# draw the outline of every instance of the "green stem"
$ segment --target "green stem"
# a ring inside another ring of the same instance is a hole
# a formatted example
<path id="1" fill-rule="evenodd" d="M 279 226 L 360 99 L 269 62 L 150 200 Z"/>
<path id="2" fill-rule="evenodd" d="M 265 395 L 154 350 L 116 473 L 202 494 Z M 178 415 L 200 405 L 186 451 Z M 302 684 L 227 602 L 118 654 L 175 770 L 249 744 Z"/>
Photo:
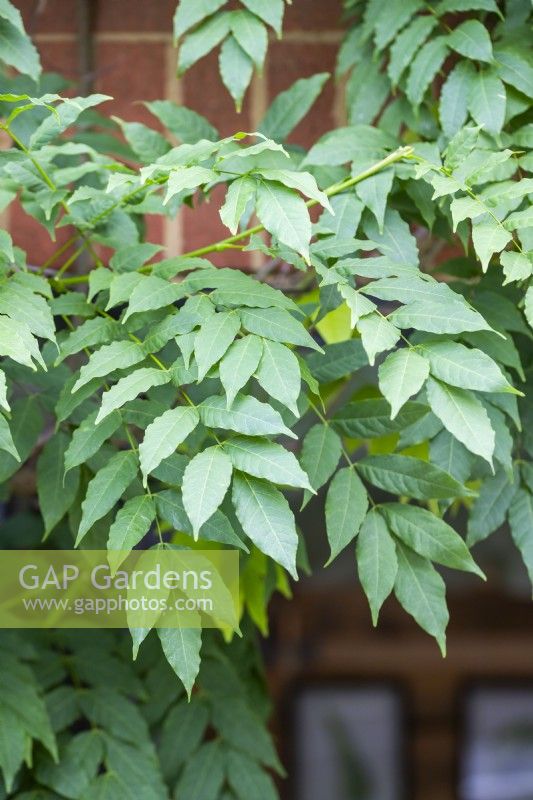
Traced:
<path id="1" fill-rule="evenodd" d="M 332 185 L 325 190 L 325 194 L 329 197 L 337 195 L 361 182 L 397 162 L 413 155 L 413 148 L 409 146 L 403 146 L 394 151 L 362 172 L 343 181 Z M 265 231 L 264 225 L 258 224 L 225 239 L 182 254 L 183 258 L 201 257 L 210 253 L 219 252 L 232 248 L 239 242 L 255 234 Z M 85 274 L 62 279 L 60 285 L 73 285 L 86 282 L 89 278 Z M 309 200 L 306 204 L 309 209 L 319 204 L 317 200 Z M 147 273 L 151 271 L 151 265 L 147 265 L 138 271 L 142 273 Z"/>
<path id="2" fill-rule="evenodd" d="M 8 125 L 0 125 L 0 129 L 5 131 L 19 148 L 28 158 L 34 166 L 48 187 L 53 191 L 57 191 L 57 187 L 45 170 L 24 144 L 12 131 Z M 103 266 L 102 262 L 92 246 L 91 242 L 86 234 L 76 226 L 74 226 L 90 251 L 98 266 Z M 65 200 L 61 200 L 60 204 L 66 214 L 70 215 L 70 208 Z"/>
<path id="3" fill-rule="evenodd" d="M 76 239 L 79 238 L 75 235 L 71 237 L 50 256 L 43 264 L 40 268 L 40 273 L 43 274 L 46 270 L 49 267 L 53 264 L 55 260 L 67 250 L 68 250 L 71 245 L 75 243 Z"/>
<path id="4" fill-rule="evenodd" d="M 412 146 L 405 146 L 399 148 L 364 171 L 343 181 L 333 185 L 326 189 L 324 193 L 329 197 L 336 195 L 352 187 L 402 159 L 411 156 L 414 152 Z M 196 257 L 205 255 L 212 252 L 217 252 L 226 249 L 235 243 L 254 234 L 262 232 L 265 230 L 264 226 L 259 224 L 232 236 L 202 248 L 184 253 L 182 257 Z M 316 200 L 309 200 L 306 204 L 308 208 L 313 207 L 320 203 Z"/>

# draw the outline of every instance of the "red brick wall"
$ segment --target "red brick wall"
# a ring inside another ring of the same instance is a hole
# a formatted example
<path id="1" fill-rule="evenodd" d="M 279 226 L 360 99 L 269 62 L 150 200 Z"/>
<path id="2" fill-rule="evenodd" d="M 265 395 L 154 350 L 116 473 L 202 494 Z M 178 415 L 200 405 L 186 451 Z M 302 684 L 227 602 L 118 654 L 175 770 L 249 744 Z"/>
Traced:
<path id="1" fill-rule="evenodd" d="M 286 10 L 283 41 L 271 40 L 263 76 L 254 79 L 245 101 L 243 113 L 238 114 L 218 75 L 216 55 L 212 54 L 198 63 L 180 81 L 175 76 L 176 51 L 172 43 L 172 18 L 177 0 L 89 0 L 92 17 L 93 66 L 91 90 L 111 95 L 114 99 L 104 107 L 106 112 L 127 119 L 153 124 L 155 120 L 138 101 L 166 98 L 185 104 L 203 114 L 226 135 L 238 130 L 253 130 L 273 97 L 298 78 L 333 69 L 336 51 L 342 35 L 340 0 L 295 0 Z M 14 0 L 40 52 L 44 70 L 62 73 L 76 84 L 80 82 L 79 31 L 76 0 Z M 150 224 L 149 239 L 164 243 L 168 256 L 195 248 L 227 235 L 218 217 L 218 204 L 216 198 L 194 213 L 185 208 L 177 219 L 166 221 L 157 219 Z M 307 146 L 324 132 L 341 123 L 337 89 L 332 79 L 312 112 L 298 127 L 292 139 Z M 28 252 L 31 263 L 41 263 L 55 247 L 31 220 L 27 222 L 15 208 L 7 221 L 14 238 Z M 216 258 L 220 264 L 242 264 L 243 255 L 225 253 Z"/>

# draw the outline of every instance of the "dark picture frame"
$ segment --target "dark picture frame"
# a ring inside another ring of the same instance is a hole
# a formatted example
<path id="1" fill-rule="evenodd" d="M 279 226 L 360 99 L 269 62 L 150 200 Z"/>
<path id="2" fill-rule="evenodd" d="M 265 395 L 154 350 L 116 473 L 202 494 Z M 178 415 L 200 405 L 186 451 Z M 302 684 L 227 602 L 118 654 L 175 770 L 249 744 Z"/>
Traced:
<path id="1" fill-rule="evenodd" d="M 533 796 L 533 678 L 509 679 L 471 681 L 463 690 L 460 701 L 460 729 L 457 771 L 457 800 L 530 800 Z"/>
<path id="2" fill-rule="evenodd" d="M 326 796 L 339 800 L 407 800 L 409 792 L 407 703 L 403 687 L 393 681 L 355 679 L 342 681 L 320 680 L 306 680 L 293 685 L 288 713 L 289 754 L 291 781 L 290 800 L 323 800 Z"/>

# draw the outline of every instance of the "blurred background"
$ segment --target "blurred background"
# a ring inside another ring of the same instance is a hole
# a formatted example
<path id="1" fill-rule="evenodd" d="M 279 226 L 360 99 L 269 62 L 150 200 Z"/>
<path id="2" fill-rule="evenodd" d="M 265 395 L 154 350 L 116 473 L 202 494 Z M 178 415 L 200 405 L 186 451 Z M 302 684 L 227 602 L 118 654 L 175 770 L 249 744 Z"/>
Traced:
<path id="1" fill-rule="evenodd" d="M 275 731 L 291 780 L 285 789 L 285 800 L 487 800 L 529 800 L 533 799 L 533 615 L 530 586 L 505 530 L 478 546 L 476 557 L 488 576 L 488 585 L 472 577 L 447 574 L 451 620 L 447 659 L 442 659 L 435 644 L 389 599 L 377 630 L 373 630 L 365 599 L 355 584 L 355 558 L 350 549 L 329 568 L 299 581 L 292 603 L 276 595 L 264 648 L 276 708 Z M 204 114 L 225 136 L 239 130 L 254 130 L 273 97 L 299 78 L 334 69 L 336 52 L 343 35 L 340 0 L 295 0 L 286 12 L 283 41 L 270 43 L 264 75 L 253 80 L 241 114 L 237 114 L 228 93 L 220 85 L 215 55 L 202 60 L 179 81 L 175 75 L 176 54 L 171 35 L 176 0 L 17 0 L 28 30 L 40 50 L 44 69 L 68 78 L 72 94 L 100 92 L 114 96 L 104 112 L 155 126 L 156 122 L 139 100 L 171 99 Z M 167 257 L 223 237 L 216 197 L 193 214 L 184 208 L 174 220 L 149 219 L 148 240 L 164 244 Z M 342 85 L 330 81 L 313 109 L 291 136 L 291 140 L 307 147 L 327 130 L 343 124 Z M 12 206 L 0 221 L 28 251 L 30 262 L 41 264 L 54 246 L 30 219 Z M 322 566 L 327 557 L 319 496 L 308 505 L 303 525 L 309 547 L 311 566 Z M 246 253 L 217 255 L 216 263 L 254 268 Z"/>

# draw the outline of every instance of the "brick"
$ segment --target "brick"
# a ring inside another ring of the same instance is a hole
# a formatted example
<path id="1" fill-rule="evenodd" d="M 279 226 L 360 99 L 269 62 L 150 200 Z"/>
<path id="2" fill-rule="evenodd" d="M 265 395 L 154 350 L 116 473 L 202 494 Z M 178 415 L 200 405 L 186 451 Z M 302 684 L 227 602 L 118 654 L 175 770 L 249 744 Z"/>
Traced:
<path id="1" fill-rule="evenodd" d="M 15 0 L 15 4 L 22 14 L 26 29 L 32 37 L 37 33 L 74 33 L 77 29 L 77 17 L 75 0 L 39 0 Z"/>
<path id="2" fill-rule="evenodd" d="M 217 187 L 212 193 L 210 201 L 197 205 L 194 210 L 187 207 L 182 208 L 184 252 L 197 249 L 225 238 L 231 235 L 229 230 L 222 223 L 218 213 L 224 199 L 225 191 L 223 187 Z M 221 253 L 210 254 L 209 258 L 218 266 L 237 266 L 241 267 L 249 265 L 251 261 L 251 253 L 244 253 L 238 250 L 229 250 Z"/>
<path id="3" fill-rule="evenodd" d="M 50 41 L 46 39 L 44 41 L 37 35 L 35 42 L 41 58 L 42 67 L 44 72 L 52 72 L 57 73 L 75 84 L 64 93 L 72 95 L 77 93 L 76 84 L 79 79 L 79 61 L 77 44 L 75 39 L 58 41 Z"/>
<path id="4" fill-rule="evenodd" d="M 249 88 L 243 104 L 244 108 L 241 113 L 237 113 L 232 99 L 227 90 L 222 84 L 218 69 L 218 52 L 212 52 L 207 58 L 202 59 L 187 72 L 183 79 L 183 100 L 184 104 L 207 117 L 211 123 L 220 130 L 222 136 L 230 135 L 241 130 L 249 130 L 249 110 L 251 89 Z"/>
<path id="5" fill-rule="evenodd" d="M 149 125 L 153 124 L 154 118 L 140 102 L 158 99 L 164 97 L 165 83 L 165 47 L 161 44 L 150 44 L 98 42 L 95 51 L 95 78 L 93 91 L 107 94 L 115 99 L 105 105 L 105 113 L 119 116 L 127 120 L 139 121 Z"/>
<path id="6" fill-rule="evenodd" d="M 56 241 L 52 241 L 47 231 L 36 221 L 25 213 L 17 201 L 10 205 L 9 228 L 14 243 L 27 253 L 27 260 L 30 265 L 40 266 L 65 242 L 73 235 L 73 229 L 67 227 L 58 229 L 56 233 Z M 63 257 L 60 257 L 54 267 L 61 265 Z"/>
<path id="7" fill-rule="evenodd" d="M 286 8 L 283 27 L 285 31 L 315 31 L 322 32 L 326 30 L 342 30 L 342 0 L 296 0 L 291 5 L 287 5 Z"/>
<path id="8" fill-rule="evenodd" d="M 280 92 L 289 88 L 295 80 L 321 72 L 333 73 L 337 50 L 335 45 L 320 43 L 312 46 L 281 41 L 271 44 L 268 66 L 268 85 L 271 99 Z M 337 126 L 333 115 L 335 88 L 333 78 L 328 81 L 321 94 L 309 113 L 290 136 L 290 141 L 309 148 L 322 134 Z"/>
<path id="9" fill-rule="evenodd" d="M 114 31 L 127 32 L 159 32 L 171 35 L 172 31 L 172 20 L 177 4 L 177 0 L 105 0 L 96 4 L 96 11 L 94 19 L 95 28 L 96 32 L 110 32 Z"/>

